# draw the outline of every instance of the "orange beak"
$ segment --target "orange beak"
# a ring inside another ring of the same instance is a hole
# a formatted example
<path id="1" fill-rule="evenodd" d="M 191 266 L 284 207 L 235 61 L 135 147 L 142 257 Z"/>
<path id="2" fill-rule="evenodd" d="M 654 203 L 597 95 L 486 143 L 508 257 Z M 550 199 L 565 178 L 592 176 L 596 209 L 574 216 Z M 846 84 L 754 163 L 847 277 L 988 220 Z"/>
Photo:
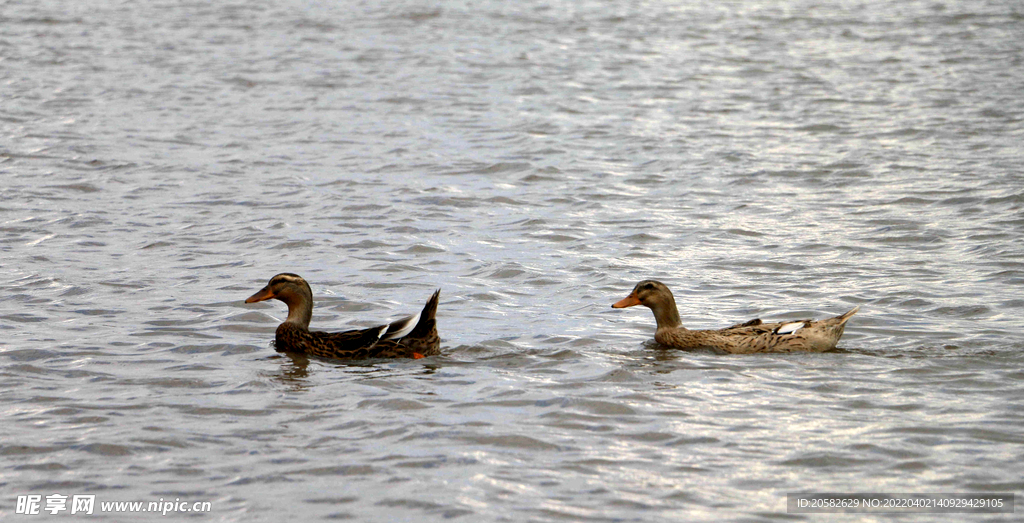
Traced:
<path id="1" fill-rule="evenodd" d="M 276 297 L 270 290 L 268 285 L 262 289 L 245 300 L 245 303 L 253 303 L 270 299 Z"/>
<path id="2" fill-rule="evenodd" d="M 612 303 L 612 308 L 624 308 L 639 305 L 641 305 L 641 301 L 637 297 L 635 293 L 631 293 L 630 295 L 623 299 L 613 304 Z"/>

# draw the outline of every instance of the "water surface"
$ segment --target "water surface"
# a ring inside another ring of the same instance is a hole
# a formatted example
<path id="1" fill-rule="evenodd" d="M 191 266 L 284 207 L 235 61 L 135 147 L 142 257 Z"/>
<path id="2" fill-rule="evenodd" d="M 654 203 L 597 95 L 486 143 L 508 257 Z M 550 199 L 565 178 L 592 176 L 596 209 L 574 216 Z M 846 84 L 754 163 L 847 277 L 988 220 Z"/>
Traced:
<path id="1" fill-rule="evenodd" d="M 821 516 L 786 514 L 787 492 L 1022 492 L 1024 396 L 1024 264 L 1024 132 L 1024 12 L 1012 2 L 645 2 L 405 2 L 319 5 L 291 0 L 236 3 L 54 1 L 7 2 L 0 13 L 0 245 L 4 292 L 0 295 L 1 515 L 15 520 L 18 495 L 95 494 L 98 501 L 210 500 L 208 520 L 509 521 L 819 521 Z M 285 306 L 241 302 L 283 270 L 309 279 L 316 297 L 313 326 L 325 330 L 356 328 L 415 311 L 438 286 L 444 355 L 416 361 L 335 362 L 278 355 L 269 345 Z M 837 352 L 741 356 L 662 350 L 650 342 L 655 322 L 648 310 L 608 308 L 645 277 L 661 279 L 674 290 L 685 326 L 710 329 L 749 319 L 824 317 L 860 305 Z M 1010 521 L 1013 515 L 925 515 L 901 520 Z"/>

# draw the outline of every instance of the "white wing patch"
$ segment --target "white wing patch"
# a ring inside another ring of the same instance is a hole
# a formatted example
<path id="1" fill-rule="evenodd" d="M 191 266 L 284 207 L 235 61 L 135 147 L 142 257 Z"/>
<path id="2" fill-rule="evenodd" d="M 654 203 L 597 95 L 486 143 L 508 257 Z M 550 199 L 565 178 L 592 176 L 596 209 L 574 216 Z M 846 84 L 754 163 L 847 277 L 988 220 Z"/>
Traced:
<path id="1" fill-rule="evenodd" d="M 396 326 L 396 330 L 388 333 L 385 339 L 400 339 L 410 333 L 418 323 L 421 313 L 418 313 L 403 320 L 396 321 L 386 327 Z"/>
<path id="2" fill-rule="evenodd" d="M 776 331 L 776 334 L 780 335 L 793 334 L 806 325 L 802 322 L 797 322 L 795 323 L 790 323 L 781 325 Z"/>

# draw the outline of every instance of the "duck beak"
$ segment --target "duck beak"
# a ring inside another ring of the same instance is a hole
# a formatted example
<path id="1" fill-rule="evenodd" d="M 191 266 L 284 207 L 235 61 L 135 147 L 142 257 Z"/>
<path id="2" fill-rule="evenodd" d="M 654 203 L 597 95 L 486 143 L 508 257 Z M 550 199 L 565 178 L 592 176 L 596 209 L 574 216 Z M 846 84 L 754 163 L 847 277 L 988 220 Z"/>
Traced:
<path id="1" fill-rule="evenodd" d="M 253 303 L 270 299 L 275 297 L 268 286 L 262 289 L 245 300 L 245 303 Z"/>
<path id="2" fill-rule="evenodd" d="M 612 308 L 624 308 L 634 306 L 642 304 L 634 292 L 625 298 L 613 304 L 612 303 Z"/>

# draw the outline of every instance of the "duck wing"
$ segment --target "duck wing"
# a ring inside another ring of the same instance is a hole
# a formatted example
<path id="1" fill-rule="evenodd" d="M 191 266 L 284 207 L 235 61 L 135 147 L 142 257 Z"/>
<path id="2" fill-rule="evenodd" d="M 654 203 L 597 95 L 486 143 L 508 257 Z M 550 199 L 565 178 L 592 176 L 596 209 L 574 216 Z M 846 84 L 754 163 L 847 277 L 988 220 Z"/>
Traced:
<path id="1" fill-rule="evenodd" d="M 309 331 L 289 322 L 282 323 L 278 328 L 275 341 L 275 348 L 281 352 L 296 352 L 314 356 L 339 359 L 391 358 L 400 357 L 414 358 L 440 354 L 440 340 L 437 332 L 435 316 L 439 297 L 439 290 L 433 294 L 420 313 L 386 324 L 375 327 L 338 332 Z"/>
<path id="2" fill-rule="evenodd" d="M 317 331 L 309 332 L 304 344 L 304 352 L 310 355 L 331 358 L 367 358 L 386 330 L 389 325 L 382 325 L 376 327 L 332 333 Z"/>

